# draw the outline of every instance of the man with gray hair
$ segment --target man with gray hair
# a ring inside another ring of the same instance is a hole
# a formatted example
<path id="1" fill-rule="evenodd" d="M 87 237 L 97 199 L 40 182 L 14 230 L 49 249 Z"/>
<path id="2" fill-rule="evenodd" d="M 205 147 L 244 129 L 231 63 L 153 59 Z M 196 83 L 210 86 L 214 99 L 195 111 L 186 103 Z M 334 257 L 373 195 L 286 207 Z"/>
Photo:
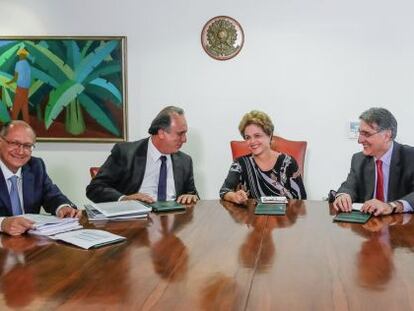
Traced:
<path id="1" fill-rule="evenodd" d="M 358 141 L 363 147 L 363 151 L 352 155 L 351 169 L 346 181 L 339 187 L 333 206 L 339 211 L 351 212 L 353 202 L 363 203 L 361 211 L 378 215 L 385 215 L 393 213 L 414 212 L 414 147 L 400 144 L 395 141 L 397 133 L 397 122 L 394 116 L 387 110 L 383 108 L 371 108 L 361 114 Z"/>
<path id="2" fill-rule="evenodd" d="M 80 217 L 81 213 L 50 179 L 46 171 L 45 165 L 42 159 L 32 156 L 32 152 L 34 148 L 36 139 L 36 135 L 33 129 L 26 122 L 18 120 L 14 120 L 2 126 L 0 130 L 0 232 L 4 232 L 12 235 L 20 235 L 32 228 L 33 222 L 20 216 L 27 213 L 39 213 L 42 206 L 48 212 L 61 217 Z"/>
<path id="3" fill-rule="evenodd" d="M 106 161 L 100 168 L 96 177 L 92 179 L 86 190 L 86 196 L 95 203 L 122 200 L 137 200 L 148 203 L 159 201 L 175 200 L 179 203 L 186 204 L 194 203 L 199 199 L 194 182 L 192 158 L 179 150 L 187 140 L 187 125 L 183 109 L 173 106 L 169 106 L 160 111 L 153 121 L 148 131 L 151 137 L 133 142 L 118 143 L 113 148 L 110 155 Z"/>

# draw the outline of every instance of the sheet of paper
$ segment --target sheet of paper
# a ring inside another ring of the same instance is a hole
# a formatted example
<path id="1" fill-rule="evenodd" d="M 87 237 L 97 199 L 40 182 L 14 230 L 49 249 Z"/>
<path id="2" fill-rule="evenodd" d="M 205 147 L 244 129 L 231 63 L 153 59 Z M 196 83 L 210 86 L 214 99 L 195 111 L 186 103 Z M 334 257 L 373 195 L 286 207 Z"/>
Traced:
<path id="1" fill-rule="evenodd" d="M 102 246 L 108 244 L 114 243 L 126 239 L 126 238 L 103 230 L 89 229 L 82 229 L 80 230 L 72 231 L 54 235 L 51 238 L 69 243 L 80 247 L 86 249 L 93 247 Z"/>
<path id="2" fill-rule="evenodd" d="M 92 204 L 91 205 L 107 217 L 126 215 L 135 214 L 143 214 L 151 212 L 151 208 L 149 208 L 142 203 L 138 201 L 127 200 L 129 201 L 121 201 L 111 202 Z"/>
<path id="3" fill-rule="evenodd" d="M 363 205 L 363 203 L 353 203 L 352 206 L 352 210 L 355 210 L 360 211 Z"/>
<path id="4" fill-rule="evenodd" d="M 38 214 L 33 214 L 27 213 L 29 214 L 24 214 L 19 216 L 33 221 L 34 223 L 35 221 L 36 226 L 40 226 L 48 224 L 65 223 L 78 222 L 78 218 L 61 218 L 54 216 L 50 215 Z"/>
<path id="5" fill-rule="evenodd" d="M 106 216 L 89 204 L 85 204 L 87 205 L 84 205 L 88 218 L 89 221 L 121 221 L 128 220 L 145 219 L 148 217 L 148 213 L 138 214 L 133 214 L 117 216 L 108 217 Z"/>

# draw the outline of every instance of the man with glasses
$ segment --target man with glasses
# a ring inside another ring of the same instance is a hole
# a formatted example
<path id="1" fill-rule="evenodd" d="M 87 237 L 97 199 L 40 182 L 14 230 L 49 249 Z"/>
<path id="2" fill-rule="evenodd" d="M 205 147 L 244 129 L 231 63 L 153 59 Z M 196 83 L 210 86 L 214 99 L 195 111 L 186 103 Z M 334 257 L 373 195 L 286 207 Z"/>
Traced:
<path id="1" fill-rule="evenodd" d="M 371 108 L 361 114 L 358 143 L 362 144 L 363 150 L 353 155 L 350 172 L 346 181 L 339 187 L 333 206 L 339 211 L 351 212 L 353 202 L 363 203 L 361 211 L 378 215 L 385 215 L 393 213 L 414 212 L 414 147 L 400 144 L 395 141 L 397 133 L 397 122 L 394 116 L 387 110 L 383 108 Z"/>
<path id="2" fill-rule="evenodd" d="M 169 105 L 161 111 L 154 119 L 148 131 L 151 136 L 139 141 L 115 144 L 110 155 L 106 161 L 100 168 L 97 176 L 92 179 L 86 190 L 87 197 L 94 202 L 106 202 L 122 200 L 138 200 L 143 202 L 152 203 L 156 201 L 166 201 L 175 200 L 180 203 L 185 204 L 195 203 L 198 198 L 193 176 L 192 158 L 179 150 L 186 141 L 187 125 L 183 109 Z"/>
<path id="3" fill-rule="evenodd" d="M 74 206 L 68 198 L 62 194 L 58 187 L 53 183 L 47 174 L 44 163 L 40 158 L 32 157 L 32 152 L 34 147 L 36 136 L 33 130 L 26 122 L 16 120 L 2 126 L 0 133 L 0 231 L 13 235 L 19 235 L 25 232 L 32 227 L 32 222 L 24 218 L 18 216 L 27 213 L 39 213 L 42 206 L 46 211 L 61 217 L 80 217 L 81 213 Z"/>

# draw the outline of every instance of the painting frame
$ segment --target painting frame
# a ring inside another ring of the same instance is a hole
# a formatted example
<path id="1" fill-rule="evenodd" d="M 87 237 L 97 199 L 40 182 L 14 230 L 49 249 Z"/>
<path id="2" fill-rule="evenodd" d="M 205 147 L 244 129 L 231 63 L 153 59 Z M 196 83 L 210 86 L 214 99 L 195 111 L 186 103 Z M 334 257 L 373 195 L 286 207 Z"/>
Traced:
<path id="1" fill-rule="evenodd" d="M 33 127 L 37 135 L 37 141 L 46 142 L 100 142 L 104 143 L 128 141 L 127 118 L 128 114 L 127 95 L 126 36 L 57 36 L 0 36 L 0 125 L 15 119 L 23 119 Z M 25 71 L 29 71 L 28 85 L 24 83 Z"/>

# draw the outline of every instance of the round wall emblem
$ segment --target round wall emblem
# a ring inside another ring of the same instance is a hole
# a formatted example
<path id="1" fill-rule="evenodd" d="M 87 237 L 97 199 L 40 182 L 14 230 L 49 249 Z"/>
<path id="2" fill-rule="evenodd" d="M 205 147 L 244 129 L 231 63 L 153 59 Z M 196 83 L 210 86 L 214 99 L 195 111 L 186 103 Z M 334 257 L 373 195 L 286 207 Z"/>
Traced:
<path id="1" fill-rule="evenodd" d="M 232 58 L 239 53 L 244 43 L 244 33 L 240 24 L 233 18 L 226 16 L 218 16 L 209 20 L 203 27 L 201 35 L 201 42 L 204 49 L 208 55 L 217 60 L 227 60 Z"/>

